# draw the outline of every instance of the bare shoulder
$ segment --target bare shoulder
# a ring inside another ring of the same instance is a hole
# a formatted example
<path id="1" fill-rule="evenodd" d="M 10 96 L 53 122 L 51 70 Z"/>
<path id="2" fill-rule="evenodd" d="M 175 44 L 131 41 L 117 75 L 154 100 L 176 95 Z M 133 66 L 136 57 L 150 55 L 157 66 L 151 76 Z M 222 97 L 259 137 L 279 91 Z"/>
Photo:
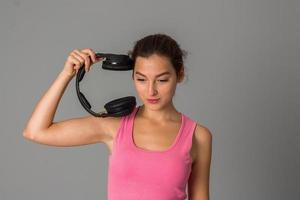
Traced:
<path id="1" fill-rule="evenodd" d="M 197 157 L 199 157 L 199 153 L 202 152 L 203 149 L 210 149 L 212 144 L 212 134 L 210 130 L 205 126 L 201 124 L 197 123 L 196 127 L 194 131 L 193 138 L 192 146 L 192 150 L 191 155 L 192 153 L 193 162 L 196 161 Z"/>
<path id="2" fill-rule="evenodd" d="M 211 142 L 212 140 L 212 135 L 211 131 L 206 127 L 207 126 L 201 125 L 197 123 L 197 125 L 195 129 L 195 133 L 194 136 L 196 140 L 196 144 L 200 145 L 204 145 Z"/>
<path id="3" fill-rule="evenodd" d="M 106 117 L 102 118 L 94 117 L 94 120 L 96 120 L 96 123 L 104 129 L 107 134 L 109 134 L 109 135 L 112 140 L 115 136 L 118 129 L 120 125 L 121 119 L 121 117 Z"/>

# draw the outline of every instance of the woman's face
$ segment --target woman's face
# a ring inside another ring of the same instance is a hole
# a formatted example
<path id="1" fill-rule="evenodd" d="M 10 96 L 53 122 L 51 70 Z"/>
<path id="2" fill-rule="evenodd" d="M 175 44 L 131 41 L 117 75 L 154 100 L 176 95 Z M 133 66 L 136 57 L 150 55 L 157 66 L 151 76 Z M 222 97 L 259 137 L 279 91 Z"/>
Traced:
<path id="1" fill-rule="evenodd" d="M 162 56 L 154 54 L 146 58 L 139 56 L 136 58 L 133 77 L 135 86 L 138 94 L 140 98 L 146 106 L 153 107 L 162 107 L 166 106 L 171 102 L 175 92 L 177 84 L 180 81 L 176 79 L 176 73 L 172 65 L 167 57 Z M 152 103 L 147 100 L 150 99 L 158 99 L 157 103 Z"/>

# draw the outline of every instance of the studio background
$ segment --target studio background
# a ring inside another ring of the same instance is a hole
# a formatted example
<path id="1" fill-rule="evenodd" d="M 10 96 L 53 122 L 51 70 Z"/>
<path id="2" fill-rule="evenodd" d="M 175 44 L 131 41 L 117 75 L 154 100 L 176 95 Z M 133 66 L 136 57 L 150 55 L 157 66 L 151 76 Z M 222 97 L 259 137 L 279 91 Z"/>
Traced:
<path id="1" fill-rule="evenodd" d="M 131 0 L 127 1 L 65 0 L 56 1 L 36 0 L 1 0 L 0 5 L 0 21 L 1 25 L 0 46 L 1 71 L 0 76 L 1 137 L 0 142 L 0 200 L 28 199 L 33 200 L 71 199 L 76 200 L 106 199 L 108 151 L 103 143 L 76 147 L 53 147 L 34 143 L 23 138 L 22 131 L 36 104 L 53 82 L 61 70 L 68 55 L 74 48 L 91 48 L 99 52 L 118 53 L 122 54 L 132 49 L 135 41 L 149 34 L 164 33 L 173 37 L 188 54 L 185 64 L 187 77 L 185 81 L 178 85 L 174 102 L 179 111 L 183 112 L 201 124 L 209 128 L 213 136 L 213 149 L 210 180 L 210 195 L 212 200 L 295 200 L 300 198 L 299 154 L 300 112 L 300 0 L 239 0 L 161 1 Z M 129 95 L 136 95 L 130 72 L 112 72 L 101 70 L 99 63 L 94 65 L 81 83 L 81 89 L 95 110 L 101 110 L 105 103 L 113 99 Z M 89 115 L 80 104 L 76 94 L 74 78 L 69 84 L 58 107 L 54 121 Z"/>

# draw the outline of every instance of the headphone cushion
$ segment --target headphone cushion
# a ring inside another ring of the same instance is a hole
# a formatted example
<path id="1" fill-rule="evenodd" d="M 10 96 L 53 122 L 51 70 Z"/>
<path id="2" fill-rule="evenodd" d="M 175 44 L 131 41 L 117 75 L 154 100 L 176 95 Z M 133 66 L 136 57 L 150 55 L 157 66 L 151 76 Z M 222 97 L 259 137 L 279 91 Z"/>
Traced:
<path id="1" fill-rule="evenodd" d="M 136 98 L 133 96 L 128 96 L 120 98 L 111 101 L 105 104 L 104 107 L 106 110 L 108 115 L 111 116 L 122 116 L 130 114 L 132 112 L 136 105 Z"/>

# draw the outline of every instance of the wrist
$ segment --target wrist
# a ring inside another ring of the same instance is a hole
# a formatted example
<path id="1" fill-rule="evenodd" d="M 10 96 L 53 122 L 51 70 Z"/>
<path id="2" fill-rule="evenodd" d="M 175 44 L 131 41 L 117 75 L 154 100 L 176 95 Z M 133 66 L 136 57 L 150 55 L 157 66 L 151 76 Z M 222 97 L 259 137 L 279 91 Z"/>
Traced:
<path id="1" fill-rule="evenodd" d="M 63 71 L 60 72 L 59 76 L 64 78 L 70 80 L 74 77 L 75 74 L 74 73 L 72 74 L 69 73 L 63 70 Z"/>

